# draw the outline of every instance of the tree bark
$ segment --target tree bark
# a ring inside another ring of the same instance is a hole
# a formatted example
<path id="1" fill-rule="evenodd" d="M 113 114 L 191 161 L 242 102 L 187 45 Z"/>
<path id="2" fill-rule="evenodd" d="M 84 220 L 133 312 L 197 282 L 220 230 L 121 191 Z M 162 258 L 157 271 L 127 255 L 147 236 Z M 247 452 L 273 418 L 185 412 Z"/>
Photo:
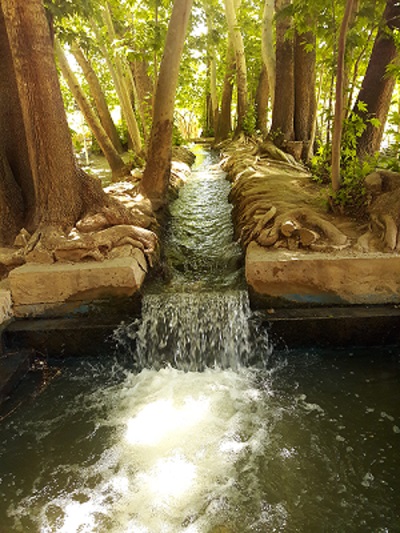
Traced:
<path id="1" fill-rule="evenodd" d="M 170 174 L 173 122 L 174 104 L 179 72 L 179 67 L 193 0 L 175 0 L 169 24 L 165 43 L 164 52 L 160 67 L 155 98 L 153 121 L 150 137 L 147 162 L 141 183 L 143 190 L 151 200 L 155 210 L 165 204 Z"/>
<path id="2" fill-rule="evenodd" d="M 353 11 L 353 6 L 354 0 L 347 0 L 345 11 L 341 26 L 339 38 L 336 82 L 335 101 L 335 109 L 333 129 L 332 140 L 331 177 L 332 187 L 335 192 L 339 190 L 341 185 L 340 166 L 340 153 L 341 141 L 344 113 L 344 96 L 343 92 L 344 82 L 344 67 L 346 43 L 347 34 L 351 15 Z"/>
<path id="3" fill-rule="evenodd" d="M 101 124 L 106 132 L 118 153 L 123 153 L 123 148 L 115 125 L 113 120 L 103 91 L 98 78 L 90 62 L 85 55 L 83 51 L 77 43 L 73 43 L 71 47 L 71 51 L 82 70 L 84 76 L 87 81 Z"/>
<path id="4" fill-rule="evenodd" d="M 236 67 L 235 54 L 231 45 L 231 41 L 228 37 L 228 42 L 226 56 L 226 63 L 224 80 L 221 99 L 221 104 L 217 126 L 217 130 L 215 134 L 215 142 L 220 142 L 223 140 L 227 139 L 232 131 L 231 116 L 231 108 L 233 91 L 235 67 Z"/>
<path id="5" fill-rule="evenodd" d="M 13 66 L 11 52 L 6 31 L 1 2 L 0 4 L 0 140 L 0 243 L 7 245 L 12 243 L 16 235 L 24 223 L 25 211 L 31 219 L 34 208 L 34 192 L 27 148 L 25 130 L 23 126 L 22 112 L 18 97 L 18 91 Z"/>
<path id="6" fill-rule="evenodd" d="M 313 121 L 315 116 L 316 100 L 315 96 L 316 74 L 316 40 L 314 32 L 310 31 L 302 34 L 296 32 L 295 37 L 295 114 L 294 118 L 295 134 L 295 139 L 298 141 L 309 142 L 312 134 Z M 312 46 L 312 51 L 306 48 Z"/>
<path id="7" fill-rule="evenodd" d="M 60 43 L 55 39 L 55 45 L 56 53 L 61 70 L 74 97 L 89 127 L 96 139 L 103 153 L 106 158 L 112 172 L 113 180 L 117 180 L 128 173 L 128 169 L 121 157 L 118 153 L 107 134 L 98 118 L 95 114 L 75 75 L 71 69 L 66 58 Z"/>
<path id="8" fill-rule="evenodd" d="M 214 135 L 217 128 L 219 113 L 218 107 L 217 86 L 216 57 L 215 59 L 215 48 L 212 37 L 213 29 L 212 19 L 210 14 L 208 12 L 207 17 L 208 41 L 208 53 L 210 60 L 209 68 L 210 80 L 210 92 L 211 114 L 211 129 Z"/>
<path id="9" fill-rule="evenodd" d="M 353 111 L 363 118 L 366 123 L 366 127 L 357 144 L 357 153 L 358 157 L 372 156 L 379 150 L 395 84 L 395 77 L 387 72 L 388 66 L 397 59 L 398 55 L 392 30 L 400 28 L 400 7 L 396 0 L 388 0 L 386 6 L 383 17 L 383 25 L 378 31 L 374 44 L 365 76 Z M 367 111 L 362 113 L 358 109 L 358 102 L 366 103 Z M 380 126 L 376 127 L 367 120 L 374 118 L 379 120 Z"/>
<path id="10" fill-rule="evenodd" d="M 0 54 L 2 58 L 0 82 L 0 158 L 2 162 L 0 171 L 11 184 L 7 191 L 16 190 L 18 195 L 12 200 L 11 208 L 14 218 L 13 233 L 23 227 L 32 232 L 44 226 L 71 227 L 90 207 L 105 206 L 106 196 L 97 180 L 86 175 L 77 168 L 59 84 L 50 32 L 42 0 L 0 0 Z M 10 221 L 4 220 L 2 215 L 0 222 L 0 239 L 4 234 L 4 228 L 10 225 Z M 5 241 L 10 242 L 15 235 L 9 235 Z M 3 96 L 9 94 L 10 100 L 4 101 Z M 3 190 L 3 179 L 0 188 Z M 12 118 L 12 123 L 6 122 Z"/>
<path id="11" fill-rule="evenodd" d="M 261 68 L 256 94 L 255 100 L 256 118 L 256 128 L 261 132 L 264 137 L 267 132 L 267 113 L 269 96 L 269 92 L 268 77 L 267 70 L 264 63 Z"/>
<path id="12" fill-rule="evenodd" d="M 137 90 L 138 100 L 141 104 L 142 114 L 142 124 L 144 136 L 147 142 L 148 139 L 153 111 L 154 95 L 154 83 L 148 72 L 148 63 L 143 59 L 135 59 L 130 64 Z"/>
<path id="13" fill-rule="evenodd" d="M 274 0 L 265 0 L 263 13 L 261 41 L 262 59 L 267 71 L 269 92 L 271 99 L 271 110 L 274 106 L 276 76 L 276 58 L 274 44 L 273 26 L 274 8 Z"/>
<path id="14" fill-rule="evenodd" d="M 246 117 L 248 110 L 248 95 L 247 70 L 243 38 L 239 26 L 236 14 L 236 10 L 234 0 L 224 0 L 226 18 L 228 27 L 229 34 L 233 47 L 235 53 L 236 63 L 237 91 L 237 106 L 238 110 L 237 123 L 235 134 L 237 135 L 244 131 Z"/>
<path id="15" fill-rule="evenodd" d="M 275 143 L 280 147 L 287 141 L 292 141 L 294 138 L 294 111 L 295 107 L 294 84 L 294 54 L 293 39 L 287 36 L 287 32 L 291 29 L 292 23 L 292 16 L 279 16 L 280 11 L 286 8 L 291 4 L 291 0 L 277 0 L 276 5 L 277 18 L 276 27 L 276 78 L 275 97 L 272 118 L 271 133 Z"/>
<path id="16" fill-rule="evenodd" d="M 122 113 L 125 119 L 129 135 L 132 142 L 133 148 L 136 154 L 140 155 L 142 151 L 142 142 L 140 137 L 140 133 L 129 92 L 123 72 L 123 69 L 117 54 L 112 57 L 107 47 L 104 43 L 104 39 L 97 26 L 96 22 L 92 19 L 91 24 L 93 30 L 96 36 L 101 51 L 105 59 L 114 83 L 117 94 L 120 102 Z M 106 5 L 104 13 L 105 23 L 109 30 L 113 31 L 112 21 Z M 112 40 L 112 36 L 109 34 L 109 40 Z"/>

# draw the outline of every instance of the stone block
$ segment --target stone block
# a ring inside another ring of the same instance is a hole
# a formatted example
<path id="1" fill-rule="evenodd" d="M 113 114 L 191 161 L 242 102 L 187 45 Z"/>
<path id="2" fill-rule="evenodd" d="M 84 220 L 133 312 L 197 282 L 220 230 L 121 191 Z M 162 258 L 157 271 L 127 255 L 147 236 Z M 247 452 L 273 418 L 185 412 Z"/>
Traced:
<path id="1" fill-rule="evenodd" d="M 279 250 L 270 250 L 252 242 L 248 247 L 246 255 L 246 279 L 251 291 L 260 302 L 287 304 L 336 305 L 358 305 L 395 304 L 400 303 L 400 256 L 382 253 L 354 255 L 350 252 L 320 253 Z"/>
<path id="2" fill-rule="evenodd" d="M 36 264 L 27 264 L 13 270 L 9 275 L 9 281 L 13 301 L 16 309 L 20 306 L 30 306 L 46 304 L 57 305 L 64 302 L 80 302 L 118 297 L 128 297 L 134 294 L 141 286 L 144 280 L 146 272 L 144 267 L 145 263 L 144 256 L 138 257 L 136 252 L 135 256 L 110 259 L 100 262 L 70 263 L 56 263 L 52 265 Z"/>
<path id="3" fill-rule="evenodd" d="M 0 288 L 0 325 L 7 321 L 11 318 L 13 313 L 12 310 L 12 303 L 11 294 L 9 290 L 3 289 Z"/>

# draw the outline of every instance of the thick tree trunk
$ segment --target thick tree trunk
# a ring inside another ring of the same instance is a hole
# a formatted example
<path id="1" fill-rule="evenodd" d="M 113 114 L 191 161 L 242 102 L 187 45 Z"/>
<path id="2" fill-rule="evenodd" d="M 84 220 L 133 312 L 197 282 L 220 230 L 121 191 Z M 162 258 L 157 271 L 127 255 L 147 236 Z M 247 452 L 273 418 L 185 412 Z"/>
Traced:
<path id="1" fill-rule="evenodd" d="M 365 76 L 353 111 L 361 116 L 366 121 L 366 128 L 357 143 L 357 153 L 359 157 L 373 155 L 379 150 L 395 84 L 395 76 L 387 74 L 387 68 L 398 56 L 397 50 L 392 30 L 400 28 L 400 6 L 396 0 L 388 0 L 386 6 L 383 17 L 385 25 L 379 29 L 374 44 Z M 359 112 L 358 107 L 358 102 L 363 102 L 367 108 L 367 112 Z M 376 127 L 367 120 L 373 118 L 379 119 L 380 126 Z"/>
<path id="2" fill-rule="evenodd" d="M 56 53 L 61 70 L 74 97 L 89 127 L 96 139 L 103 153 L 106 158 L 112 172 L 113 180 L 117 180 L 128 173 L 128 169 L 124 162 L 112 143 L 90 104 L 79 83 L 71 69 L 66 58 L 60 43 L 56 39 L 55 44 Z"/>
<path id="3" fill-rule="evenodd" d="M 175 0 L 168 28 L 163 56 L 160 66 L 154 106 L 154 113 L 148 152 L 148 157 L 142 180 L 142 187 L 144 191 L 151 200 L 156 209 L 165 204 L 169 181 L 171 160 L 173 120 L 175 96 L 178 79 L 180 61 L 182 53 L 193 0 Z"/>
<path id="4" fill-rule="evenodd" d="M 236 64 L 233 48 L 231 45 L 231 41 L 229 38 L 226 55 L 226 67 L 221 99 L 221 104 L 217 126 L 217 130 L 215 134 L 215 142 L 219 142 L 228 138 L 232 131 L 231 116 L 231 109 L 234 80 L 234 76 Z"/>
<path id="5" fill-rule="evenodd" d="M 226 18 L 228 27 L 229 35 L 235 52 L 236 64 L 237 90 L 237 106 L 238 110 L 237 123 L 235 134 L 237 135 L 244 131 L 245 120 L 248 110 L 248 95 L 247 70 L 243 38 L 240 29 L 236 14 L 236 10 L 234 0 L 224 0 Z"/>
<path id="6" fill-rule="evenodd" d="M 268 77 L 267 70 L 264 63 L 261 68 L 256 94 L 255 100 L 256 116 L 256 128 L 261 132 L 263 136 L 267 133 L 267 113 L 269 96 L 269 92 Z"/>
<path id="7" fill-rule="evenodd" d="M 294 138 L 294 111 L 295 107 L 294 86 L 294 53 L 293 38 L 288 37 L 288 33 L 292 25 L 292 16 L 280 16 L 277 17 L 276 28 L 276 79 L 275 96 L 272 119 L 271 133 L 275 143 L 280 147 L 287 141 L 292 141 Z M 277 0 L 276 5 L 276 9 L 277 15 L 291 4 L 291 0 Z"/>
<path id="8" fill-rule="evenodd" d="M 84 76 L 87 81 L 101 124 L 119 154 L 124 151 L 115 125 L 108 107 L 106 99 L 98 78 L 92 66 L 82 50 L 76 42 L 71 47 L 71 51 L 82 70 Z"/>
<path id="9" fill-rule="evenodd" d="M 92 179 L 77 168 L 59 84 L 49 27 L 43 5 L 41 0 L 0 0 L 0 52 L 1 56 L 0 97 L 0 173 L 11 183 L 8 191 L 16 190 L 16 197 L 12 199 L 11 209 L 15 222 L 0 219 L 0 238 L 4 236 L 4 228 L 12 226 L 14 232 L 23 226 L 31 232 L 45 226 L 71 227 L 91 207 L 95 208 L 106 205 L 106 197 L 98 180 Z M 11 99 L 4 101 L 3 97 L 8 94 Z M 8 43 L 5 38 L 4 25 L 7 33 Z M 10 236 L 4 241 L 12 242 Z"/>
<path id="10" fill-rule="evenodd" d="M 344 66 L 346 42 L 348 29 L 351 15 L 353 11 L 353 6 L 354 0 L 347 0 L 345 11 L 341 26 L 339 38 L 336 82 L 335 103 L 335 111 L 333 128 L 332 141 L 331 177 L 332 187 L 336 193 L 339 189 L 341 184 L 340 169 L 340 151 L 342 130 L 344 114 L 344 95 L 343 91 L 344 83 Z"/>
<path id="11" fill-rule="evenodd" d="M 24 129 L 21 109 L 18 98 L 18 92 L 13 67 L 12 58 L 6 31 L 1 2 L 0 3 L 0 138 L 0 244 L 11 244 L 19 230 L 23 226 L 26 211 L 30 219 L 33 215 L 34 205 L 34 192 Z"/>
<path id="12" fill-rule="evenodd" d="M 56 224 L 61 221 L 74 223 L 82 209 L 82 201 L 80 197 L 80 187 L 77 187 L 77 170 L 57 76 L 48 24 L 41 0 L 26 2 L 11 0 L 1 0 L 12 56 L 26 137 L 29 161 L 32 177 L 35 209 L 32 218 L 29 222 L 29 227 L 37 227 L 39 223 Z M 62 187 L 58 187 L 55 182 L 62 176 Z"/>

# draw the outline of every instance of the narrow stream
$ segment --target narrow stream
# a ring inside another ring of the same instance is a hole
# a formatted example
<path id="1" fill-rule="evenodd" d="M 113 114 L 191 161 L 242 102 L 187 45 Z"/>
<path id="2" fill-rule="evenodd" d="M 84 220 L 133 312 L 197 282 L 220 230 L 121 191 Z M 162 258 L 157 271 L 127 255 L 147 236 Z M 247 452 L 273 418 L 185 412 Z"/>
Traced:
<path id="1" fill-rule="evenodd" d="M 65 361 L 60 376 L 41 394 L 0 424 L 0 533 L 49 533 L 131 533 L 363 532 L 399 532 L 400 454 L 400 358 L 398 349 L 361 349 L 349 351 L 276 353 L 269 348 L 265 332 L 258 331 L 252 318 L 242 280 L 240 251 L 232 241 L 229 206 L 226 197 L 229 187 L 208 150 L 197 148 L 204 155 L 172 209 L 167 252 L 171 276 L 168 284 L 148 286 L 141 322 L 120 325 L 114 336 L 116 355 L 110 357 L 111 346 L 100 347 L 98 359 Z"/>

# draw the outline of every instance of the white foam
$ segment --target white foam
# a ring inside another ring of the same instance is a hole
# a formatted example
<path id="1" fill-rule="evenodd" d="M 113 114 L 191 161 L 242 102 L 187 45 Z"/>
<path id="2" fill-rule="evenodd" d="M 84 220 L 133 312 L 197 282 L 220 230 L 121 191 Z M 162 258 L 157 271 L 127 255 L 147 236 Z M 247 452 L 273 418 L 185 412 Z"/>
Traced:
<path id="1" fill-rule="evenodd" d="M 40 532 L 65 533 L 107 531 L 111 533 L 132 532 L 194 533 L 204 531 L 234 510 L 237 500 L 238 459 L 246 457 L 251 462 L 251 453 L 266 437 L 266 428 L 252 425 L 260 405 L 265 405 L 265 395 L 254 385 L 252 375 L 248 370 L 236 372 L 221 369 L 207 370 L 202 373 L 186 373 L 170 368 L 159 371 L 145 370 L 138 375 L 130 374 L 122 385 L 100 393 L 103 405 L 111 405 L 108 417 L 98 422 L 114 429 L 111 439 L 94 465 L 80 468 L 78 475 L 80 482 L 71 489 L 43 504 L 40 513 Z M 252 470 L 251 464 L 246 464 L 246 471 Z"/>

